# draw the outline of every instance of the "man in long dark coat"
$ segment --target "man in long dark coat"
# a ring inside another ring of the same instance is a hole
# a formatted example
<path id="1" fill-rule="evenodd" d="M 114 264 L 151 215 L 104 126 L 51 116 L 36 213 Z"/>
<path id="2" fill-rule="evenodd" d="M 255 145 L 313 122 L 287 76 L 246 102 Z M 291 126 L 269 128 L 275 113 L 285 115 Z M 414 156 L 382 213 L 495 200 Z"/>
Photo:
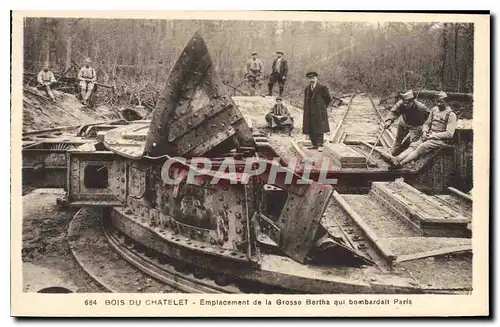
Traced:
<path id="1" fill-rule="evenodd" d="M 318 83 L 318 73 L 314 72 L 310 72 L 305 75 L 309 80 L 309 85 L 305 89 L 303 120 L 303 133 L 309 135 L 312 144 L 311 149 L 318 149 L 321 153 L 324 140 L 324 133 L 330 132 L 330 129 L 328 119 L 327 108 L 331 100 L 328 88 L 324 85 Z"/>
<path id="2" fill-rule="evenodd" d="M 279 96 L 282 97 L 284 90 L 284 85 L 287 77 L 288 71 L 288 65 L 287 61 L 283 57 L 283 52 L 279 51 L 277 53 L 277 58 L 273 61 L 271 73 L 269 77 L 269 81 L 268 85 L 269 91 L 269 96 L 272 96 L 273 85 L 277 82 L 279 85 Z"/>

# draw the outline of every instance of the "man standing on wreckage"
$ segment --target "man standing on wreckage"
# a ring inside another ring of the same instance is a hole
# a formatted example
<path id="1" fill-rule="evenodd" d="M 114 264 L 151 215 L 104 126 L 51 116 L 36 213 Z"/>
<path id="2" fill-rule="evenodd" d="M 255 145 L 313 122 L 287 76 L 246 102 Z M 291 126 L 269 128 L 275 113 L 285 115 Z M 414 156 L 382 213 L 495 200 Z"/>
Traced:
<path id="1" fill-rule="evenodd" d="M 422 136 L 422 126 L 428 117 L 429 115 L 429 109 L 422 103 L 416 100 L 413 91 L 410 90 L 401 95 L 402 100 L 398 101 L 392 108 L 385 118 L 384 129 L 388 129 L 396 119 L 398 119 L 396 137 L 393 145 L 391 149 L 391 153 L 394 157 L 406 149 L 402 143 L 408 134 L 410 143 L 415 142 Z"/>
<path id="2" fill-rule="evenodd" d="M 326 86 L 318 83 L 318 72 L 310 72 L 305 75 L 309 80 L 309 85 L 305 88 L 304 93 L 303 122 L 303 133 L 309 135 L 312 145 L 309 149 L 316 149 L 321 153 L 324 141 L 324 133 L 330 132 L 328 117 L 327 108 L 332 99 Z"/>

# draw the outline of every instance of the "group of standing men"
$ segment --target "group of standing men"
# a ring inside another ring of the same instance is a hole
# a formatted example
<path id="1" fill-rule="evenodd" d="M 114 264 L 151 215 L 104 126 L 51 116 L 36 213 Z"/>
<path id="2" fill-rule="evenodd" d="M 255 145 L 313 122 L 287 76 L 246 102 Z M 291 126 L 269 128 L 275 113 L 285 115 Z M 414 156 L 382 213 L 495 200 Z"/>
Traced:
<path id="1" fill-rule="evenodd" d="M 283 95 L 285 83 L 288 73 L 288 64 L 287 60 L 283 58 L 284 53 L 281 51 L 276 51 L 276 57 L 272 64 L 271 72 L 269 76 L 268 88 L 269 92 L 268 95 L 271 96 L 274 85 L 278 82 L 279 90 L 279 96 L 282 97 Z M 251 87 L 252 93 L 255 92 L 256 87 L 260 87 L 262 80 L 264 76 L 264 66 L 262 62 L 258 57 L 258 52 L 252 52 L 252 56 L 248 61 L 246 67 L 246 72 L 245 76 L 249 83 Z"/>
<path id="2" fill-rule="evenodd" d="M 80 69 L 78 74 L 79 86 L 81 94 L 81 100 L 84 105 L 87 105 L 90 97 L 94 89 L 97 80 L 97 76 L 94 68 L 91 67 L 91 61 L 89 57 L 84 60 L 84 65 Z M 44 63 L 42 70 L 38 73 L 37 80 L 38 83 L 37 88 L 46 91 L 47 97 L 48 95 L 55 104 L 56 99 L 52 91 L 53 86 L 58 82 L 55 77 L 54 73 L 49 69 L 49 63 Z"/>
<path id="3" fill-rule="evenodd" d="M 305 88 L 304 93 L 303 134 L 309 134 L 312 144 L 311 149 L 316 149 L 321 152 L 324 141 L 324 134 L 330 131 L 328 119 L 327 108 L 332 99 L 326 86 L 318 83 L 318 72 L 310 72 L 305 75 L 309 80 L 309 85 Z M 276 99 L 276 104 L 272 107 L 270 112 L 266 116 L 266 120 L 271 130 L 276 127 L 285 127 L 289 134 L 293 127 L 293 118 L 282 102 L 285 85 L 288 75 L 288 63 L 282 51 L 277 51 L 272 65 L 268 83 L 268 95 L 272 96 L 274 84 L 278 84 L 279 90 L 279 95 Z M 252 57 L 247 61 L 245 78 L 251 85 L 252 94 L 262 83 L 264 67 L 262 62 L 258 57 L 258 52 L 252 52 Z"/>

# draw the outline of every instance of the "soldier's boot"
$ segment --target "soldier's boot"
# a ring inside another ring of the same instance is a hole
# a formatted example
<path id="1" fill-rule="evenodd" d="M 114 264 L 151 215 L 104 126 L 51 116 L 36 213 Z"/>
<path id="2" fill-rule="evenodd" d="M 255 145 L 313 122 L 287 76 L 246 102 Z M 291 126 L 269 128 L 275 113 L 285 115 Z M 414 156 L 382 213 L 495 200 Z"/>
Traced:
<path id="1" fill-rule="evenodd" d="M 279 96 L 282 97 L 283 95 L 284 89 L 285 88 L 280 86 L 279 89 Z"/>

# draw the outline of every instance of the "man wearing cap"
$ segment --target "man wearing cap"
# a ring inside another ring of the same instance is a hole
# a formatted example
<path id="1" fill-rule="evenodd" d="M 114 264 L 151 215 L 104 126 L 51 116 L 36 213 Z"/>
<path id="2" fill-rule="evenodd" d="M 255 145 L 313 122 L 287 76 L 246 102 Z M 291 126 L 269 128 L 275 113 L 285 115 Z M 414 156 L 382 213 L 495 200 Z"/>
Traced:
<path id="1" fill-rule="evenodd" d="M 81 68 L 78 75 L 78 79 L 80 80 L 80 85 L 82 100 L 83 104 L 87 105 L 88 100 L 94 88 L 95 83 L 97 78 L 95 70 L 90 66 L 91 62 L 90 58 L 86 58 L 84 62 L 84 67 Z"/>
<path id="2" fill-rule="evenodd" d="M 266 116 L 265 118 L 271 131 L 277 127 L 284 127 L 289 136 L 293 127 L 294 121 L 289 112 L 287 108 L 282 104 L 282 100 L 281 96 L 276 98 L 276 103 L 271 110 Z"/>
<path id="3" fill-rule="evenodd" d="M 309 85 L 305 89 L 303 117 L 303 133 L 309 135 L 312 143 L 311 149 L 317 149 L 321 153 L 324 140 L 324 133 L 330 132 L 330 129 L 328 119 L 327 108 L 331 100 L 328 88 L 324 85 L 318 83 L 318 72 L 310 72 L 305 75 L 309 80 Z"/>
<path id="4" fill-rule="evenodd" d="M 262 83 L 261 77 L 262 77 L 264 67 L 262 62 L 257 56 L 257 52 L 252 52 L 252 57 L 247 61 L 245 78 L 249 81 L 251 88 L 251 92 L 253 96 L 255 93 L 256 86 L 260 87 Z"/>
<path id="5" fill-rule="evenodd" d="M 275 83 L 278 82 L 279 88 L 279 96 L 282 97 L 283 95 L 285 81 L 287 77 L 288 71 L 288 65 L 287 61 L 283 57 L 283 52 L 279 51 L 275 54 L 277 54 L 277 58 L 273 61 L 271 74 L 270 74 L 268 86 L 269 90 L 269 96 L 272 96 L 272 90 Z"/>
<path id="6" fill-rule="evenodd" d="M 429 109 L 422 103 L 416 100 L 412 91 L 410 90 L 401 95 L 402 100 L 398 101 L 393 107 L 385 118 L 384 128 L 389 128 L 392 123 L 397 119 L 398 119 L 397 131 L 394 143 L 391 150 L 391 154 L 394 156 L 400 153 L 404 150 L 404 146 L 402 142 L 408 134 L 410 143 L 418 140 L 422 134 L 422 126 L 428 117 L 429 113 Z"/>
<path id="7" fill-rule="evenodd" d="M 424 124 L 422 130 L 422 136 L 418 141 L 411 144 L 408 149 L 396 157 L 392 158 L 393 168 L 399 168 L 410 162 L 414 161 L 430 151 L 444 146 L 450 144 L 456 129 L 457 123 L 457 116 L 447 104 L 447 94 L 441 91 L 438 95 L 437 100 L 437 106 L 433 107 L 430 114 Z"/>
<path id="8" fill-rule="evenodd" d="M 55 97 L 51 89 L 51 85 L 52 85 L 57 82 L 54 75 L 52 71 L 49 70 L 49 65 L 48 63 L 44 63 L 42 70 L 38 73 L 37 80 L 38 84 L 36 88 L 45 90 L 47 94 L 52 100 L 54 102 L 56 102 Z"/>

